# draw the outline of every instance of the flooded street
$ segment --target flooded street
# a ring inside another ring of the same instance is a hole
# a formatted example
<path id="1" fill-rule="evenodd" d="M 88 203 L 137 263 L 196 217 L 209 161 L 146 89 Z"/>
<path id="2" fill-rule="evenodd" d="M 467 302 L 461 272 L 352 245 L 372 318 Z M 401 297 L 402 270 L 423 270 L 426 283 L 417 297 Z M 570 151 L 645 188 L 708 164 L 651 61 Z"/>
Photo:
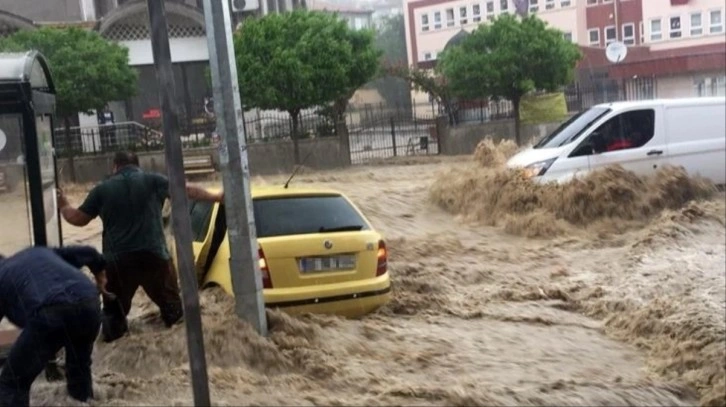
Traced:
<path id="1" fill-rule="evenodd" d="M 475 167 L 473 157 L 431 157 L 423 159 L 405 159 L 333 172 L 300 174 L 290 185 L 314 185 L 338 189 L 347 194 L 386 237 L 391 254 L 390 270 L 394 285 L 394 299 L 388 306 L 358 321 L 326 316 L 293 317 L 269 310 L 270 338 L 261 338 L 233 315 L 233 300 L 214 290 L 201 293 L 212 402 L 216 405 L 645 405 L 722 405 L 726 402 L 725 351 L 726 260 L 725 203 L 723 193 L 677 208 L 657 200 L 652 190 L 644 207 L 635 199 L 626 200 L 633 211 L 654 208 L 647 218 L 629 216 L 621 223 L 613 212 L 592 221 L 583 220 L 592 204 L 581 205 L 576 216 L 541 197 L 542 207 L 524 210 L 518 205 L 506 210 L 504 192 L 512 190 L 512 182 L 485 195 L 476 182 L 451 178 L 449 174 L 483 176 L 490 169 Z M 91 405 L 193 405 L 183 325 L 165 330 L 155 308 L 143 294 L 136 297 L 130 336 L 109 345 L 98 342 L 94 355 L 97 398 Z M 66 396 L 64 384 L 37 381 L 32 392 L 33 405 L 78 405 Z M 100 248 L 100 221 L 82 229 L 64 225 L 65 243 L 89 243 Z M 284 182 L 285 177 L 254 177 L 255 184 Z M 443 203 L 436 195 L 443 192 L 466 201 Z M 564 201 L 578 195 L 568 189 L 555 192 Z M 80 204 L 83 188 L 77 187 L 73 204 Z M 700 186 L 683 186 L 698 196 Z M 481 213 L 471 213 L 480 204 L 486 204 Z"/>

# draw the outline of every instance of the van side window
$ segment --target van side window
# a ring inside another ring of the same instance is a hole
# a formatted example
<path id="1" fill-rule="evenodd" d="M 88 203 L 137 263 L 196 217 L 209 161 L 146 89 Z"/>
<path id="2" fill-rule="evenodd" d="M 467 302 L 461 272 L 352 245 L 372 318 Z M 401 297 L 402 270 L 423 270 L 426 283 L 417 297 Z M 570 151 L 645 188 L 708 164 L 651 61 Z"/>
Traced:
<path id="1" fill-rule="evenodd" d="M 593 153 L 604 153 L 628 149 L 641 147 L 650 141 L 654 135 L 654 125 L 655 113 L 653 109 L 644 109 L 626 112 L 613 117 L 601 125 L 594 131 L 589 136 L 571 156 L 579 156 L 590 155 Z"/>

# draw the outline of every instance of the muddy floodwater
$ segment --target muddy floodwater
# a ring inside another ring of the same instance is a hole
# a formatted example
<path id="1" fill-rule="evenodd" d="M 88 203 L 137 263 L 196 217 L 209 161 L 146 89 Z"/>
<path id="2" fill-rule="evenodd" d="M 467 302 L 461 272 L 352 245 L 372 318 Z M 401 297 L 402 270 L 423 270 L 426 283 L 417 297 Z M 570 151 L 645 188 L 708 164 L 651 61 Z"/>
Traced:
<path id="1" fill-rule="evenodd" d="M 218 291 L 204 291 L 201 298 L 212 400 L 214 405 L 578 405 L 631 406 L 723 405 L 726 401 L 725 359 L 726 247 L 724 195 L 700 182 L 687 180 L 674 170 L 648 182 L 611 172 L 578 189 L 535 189 L 496 168 L 499 151 L 478 151 L 476 157 L 405 159 L 333 172 L 303 172 L 292 184 L 337 188 L 351 197 L 386 237 L 391 252 L 390 271 L 395 285 L 393 303 L 358 321 L 326 316 L 291 317 L 281 312 L 268 311 L 270 337 L 261 338 L 233 316 L 233 301 Z M 91 405 L 192 405 L 192 399 L 183 325 L 166 330 L 149 300 L 143 294 L 136 298 L 130 335 L 112 344 L 96 344 L 94 370 L 97 398 Z M 64 385 L 37 380 L 31 400 L 34 405 L 79 405 L 65 396 Z M 83 229 L 64 225 L 65 241 L 100 245 L 100 222 Z M 285 182 L 282 177 L 254 177 L 256 184 Z M 82 187 L 74 187 L 76 205 L 82 197 Z M 600 202 L 617 196 L 617 203 Z"/>

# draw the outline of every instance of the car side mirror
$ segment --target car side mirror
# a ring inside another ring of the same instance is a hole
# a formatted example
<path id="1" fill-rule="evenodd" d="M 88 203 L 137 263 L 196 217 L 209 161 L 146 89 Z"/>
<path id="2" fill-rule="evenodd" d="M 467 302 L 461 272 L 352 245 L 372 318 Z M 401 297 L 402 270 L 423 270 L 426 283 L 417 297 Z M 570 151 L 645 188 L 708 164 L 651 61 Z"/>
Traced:
<path id="1" fill-rule="evenodd" d="M 573 152 L 570 156 L 571 157 L 578 157 L 592 155 L 596 154 L 595 150 L 591 143 L 589 141 L 582 144 L 576 149 Z"/>

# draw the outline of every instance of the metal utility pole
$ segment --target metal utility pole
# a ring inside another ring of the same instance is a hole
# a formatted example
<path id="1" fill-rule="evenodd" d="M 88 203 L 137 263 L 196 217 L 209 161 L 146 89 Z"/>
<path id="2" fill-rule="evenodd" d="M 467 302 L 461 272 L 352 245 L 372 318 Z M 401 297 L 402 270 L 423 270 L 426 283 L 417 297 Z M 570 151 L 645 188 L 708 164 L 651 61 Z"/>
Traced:
<path id="1" fill-rule="evenodd" d="M 258 247 L 250 189 L 250 180 L 243 112 L 241 105 L 232 38 L 230 7 L 228 0 L 204 0 L 204 11 L 217 126 L 217 132 L 221 139 L 219 155 L 222 170 L 229 243 L 231 256 L 230 261 L 231 279 L 236 302 L 236 312 L 239 317 L 247 321 L 263 336 L 267 336 L 267 324 L 262 287 L 262 281 L 258 260 Z"/>
<path id="2" fill-rule="evenodd" d="M 176 90 L 174 81 L 164 2 L 160 0 L 147 0 L 150 23 L 153 56 L 160 92 L 159 96 L 161 108 L 166 162 L 168 174 L 172 210 L 171 214 L 181 286 L 193 391 L 195 406 L 210 406 L 209 388 L 201 319 L 197 280 L 192 253 L 192 233 L 189 215 L 183 164 L 183 156 L 181 142 L 179 135 L 179 122 Z"/>

